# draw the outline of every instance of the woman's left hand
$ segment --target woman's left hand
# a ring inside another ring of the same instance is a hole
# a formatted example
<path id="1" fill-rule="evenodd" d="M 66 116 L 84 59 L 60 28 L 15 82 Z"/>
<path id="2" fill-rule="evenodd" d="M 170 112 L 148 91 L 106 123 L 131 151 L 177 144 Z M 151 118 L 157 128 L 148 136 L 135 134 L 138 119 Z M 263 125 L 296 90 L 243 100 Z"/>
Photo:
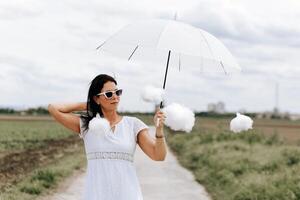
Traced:
<path id="1" fill-rule="evenodd" d="M 161 129 L 163 128 L 163 125 L 166 117 L 164 113 L 159 109 L 158 109 L 155 114 L 154 119 L 154 123 L 156 128 Z M 157 120 L 159 120 L 159 122 L 157 125 Z"/>

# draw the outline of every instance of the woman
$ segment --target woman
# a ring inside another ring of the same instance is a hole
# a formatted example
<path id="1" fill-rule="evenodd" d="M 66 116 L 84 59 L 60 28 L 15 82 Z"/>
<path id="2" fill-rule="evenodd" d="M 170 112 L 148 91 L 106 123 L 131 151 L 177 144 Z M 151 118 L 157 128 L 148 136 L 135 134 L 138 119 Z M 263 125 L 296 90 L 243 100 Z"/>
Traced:
<path id="1" fill-rule="evenodd" d="M 138 118 L 127 116 L 122 116 L 117 113 L 117 108 L 120 101 L 122 90 L 117 88 L 117 81 L 112 77 L 105 74 L 100 74 L 93 79 L 90 85 L 88 94 L 87 103 L 57 104 L 49 104 L 48 109 L 51 115 L 61 124 L 77 133 L 84 141 L 85 151 L 87 158 L 87 171 L 86 182 L 84 192 L 84 200 L 141 200 L 143 199 L 139 183 L 133 163 L 133 158 L 137 143 L 145 154 L 155 161 L 164 161 L 166 154 L 166 150 L 163 130 L 164 114 L 159 110 L 155 113 L 154 120 L 154 124 L 158 118 L 160 122 L 156 128 L 156 137 L 154 140 L 148 133 L 148 126 Z M 71 113 L 73 111 L 86 111 L 80 117 Z M 105 128 L 105 118 L 108 129 Z"/>

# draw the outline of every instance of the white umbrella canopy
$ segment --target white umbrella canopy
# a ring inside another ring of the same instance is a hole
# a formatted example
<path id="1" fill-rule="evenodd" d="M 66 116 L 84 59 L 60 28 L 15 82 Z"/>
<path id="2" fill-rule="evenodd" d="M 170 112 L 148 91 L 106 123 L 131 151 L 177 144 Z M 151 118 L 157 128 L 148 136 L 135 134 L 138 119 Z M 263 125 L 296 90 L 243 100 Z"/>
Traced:
<path id="1" fill-rule="evenodd" d="M 126 26 L 110 37 L 97 48 L 98 49 L 129 59 L 142 60 L 152 60 L 167 59 L 169 50 L 170 52 L 170 59 L 174 62 L 178 63 L 178 67 L 183 67 L 194 68 L 200 72 L 219 72 L 227 74 L 233 72 L 237 72 L 241 70 L 234 58 L 227 48 L 214 36 L 203 30 L 182 22 L 171 20 L 154 19 L 156 20 L 145 20 L 130 24 Z"/>
<path id="2" fill-rule="evenodd" d="M 169 63 L 173 66 L 175 65 L 181 68 L 197 73 L 221 73 L 228 74 L 234 72 L 239 72 L 241 69 L 228 49 L 214 36 L 203 30 L 182 22 L 171 20 L 154 19 L 140 21 L 127 25 L 110 37 L 99 46 L 96 48 L 102 51 L 125 58 L 129 60 L 146 61 L 167 61 L 163 87 L 165 89 L 167 75 L 168 71 Z M 160 107 L 163 107 L 162 102 Z"/>

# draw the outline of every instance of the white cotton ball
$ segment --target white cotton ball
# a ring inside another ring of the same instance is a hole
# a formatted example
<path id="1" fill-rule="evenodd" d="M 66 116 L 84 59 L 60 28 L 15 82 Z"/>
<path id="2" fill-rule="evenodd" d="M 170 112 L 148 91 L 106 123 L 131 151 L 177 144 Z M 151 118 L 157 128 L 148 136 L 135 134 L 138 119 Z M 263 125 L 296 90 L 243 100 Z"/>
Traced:
<path id="1" fill-rule="evenodd" d="M 230 125 L 230 130 L 236 133 L 243 131 L 245 131 L 251 129 L 252 129 L 253 120 L 249 117 L 245 115 L 239 114 L 241 113 L 236 113 L 237 116 L 233 119 L 231 120 Z"/>
<path id="2" fill-rule="evenodd" d="M 110 129 L 110 125 L 108 121 L 104 118 L 100 117 L 98 113 L 97 116 L 92 119 L 89 123 L 89 129 L 90 129 L 97 133 L 102 134 L 106 133 Z"/>
<path id="3" fill-rule="evenodd" d="M 194 125 L 195 121 L 195 116 L 192 110 L 177 103 L 173 103 L 162 109 L 166 117 L 165 124 L 173 130 L 177 131 L 182 130 L 180 131 L 190 132 L 192 129 Z"/>
<path id="4" fill-rule="evenodd" d="M 157 88 L 153 86 L 149 85 L 147 85 L 144 89 L 141 95 L 143 100 L 147 102 L 153 102 L 157 104 L 158 104 L 162 101 L 163 101 L 164 90 L 160 88 Z"/>

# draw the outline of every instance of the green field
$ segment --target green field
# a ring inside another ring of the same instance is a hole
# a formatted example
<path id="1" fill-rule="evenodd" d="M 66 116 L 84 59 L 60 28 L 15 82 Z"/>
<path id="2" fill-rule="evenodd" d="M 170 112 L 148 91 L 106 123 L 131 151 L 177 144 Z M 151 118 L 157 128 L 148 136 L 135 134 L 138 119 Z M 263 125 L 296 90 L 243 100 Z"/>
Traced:
<path id="1" fill-rule="evenodd" d="M 45 194 L 56 189 L 59 183 L 65 178 L 73 174 L 78 170 L 82 170 L 86 165 L 86 161 L 83 142 L 78 136 L 53 120 L 50 116 L 28 116 L 6 115 L 0 115 L 0 200 L 31 200 L 36 199 Z M 152 117 L 141 115 L 137 115 L 147 123 L 151 123 Z"/>
<path id="2" fill-rule="evenodd" d="M 19 199 L 26 200 L 32 200 L 56 187 L 63 179 L 69 176 L 77 170 L 80 170 L 85 167 L 86 162 L 84 154 L 83 143 L 81 139 L 76 135 L 62 126 L 55 122 L 49 117 L 14 117 L 12 118 L 2 117 L 0 121 L 0 200 L 15 200 Z"/>
<path id="3" fill-rule="evenodd" d="M 177 156 L 180 163 L 193 172 L 197 181 L 205 186 L 213 199 L 218 200 L 287 200 L 300 199 L 300 150 L 298 145 L 300 137 L 299 121 L 295 122 L 276 120 L 258 120 L 254 122 L 257 126 L 252 130 L 237 134 L 228 131 L 229 119 L 225 119 L 197 118 L 195 127 L 191 133 L 187 134 L 168 130 L 168 144 Z"/>
<path id="4" fill-rule="evenodd" d="M 300 152 L 299 148 L 300 132 L 300 121 L 293 122 L 286 120 L 254 120 L 254 130 L 238 134 L 228 131 L 230 119 L 196 117 L 196 123 L 191 133 L 175 132 L 165 128 L 167 141 L 171 149 L 177 156 L 180 163 L 193 172 L 197 181 L 205 186 L 212 198 L 216 200 L 287 200 L 300 199 Z M 49 117 L 18 117 L 0 117 L 0 200 L 8 200 L 21 199 L 25 200 L 34 199 L 56 188 L 58 183 L 76 171 L 84 168 L 86 163 L 83 142 L 78 136 L 57 123 Z M 149 125 L 153 125 L 152 115 L 135 115 Z"/>
<path id="5" fill-rule="evenodd" d="M 35 120 L 37 121 L 29 120 L 31 121 L 19 120 L 13 121 L 0 121 L 0 152 L 5 152 L 7 153 L 13 151 L 21 151 L 25 149 L 41 147 L 46 144 L 47 141 L 65 138 L 70 136 L 71 132 L 66 130 L 65 128 L 59 125 L 53 121 L 41 121 Z"/>

